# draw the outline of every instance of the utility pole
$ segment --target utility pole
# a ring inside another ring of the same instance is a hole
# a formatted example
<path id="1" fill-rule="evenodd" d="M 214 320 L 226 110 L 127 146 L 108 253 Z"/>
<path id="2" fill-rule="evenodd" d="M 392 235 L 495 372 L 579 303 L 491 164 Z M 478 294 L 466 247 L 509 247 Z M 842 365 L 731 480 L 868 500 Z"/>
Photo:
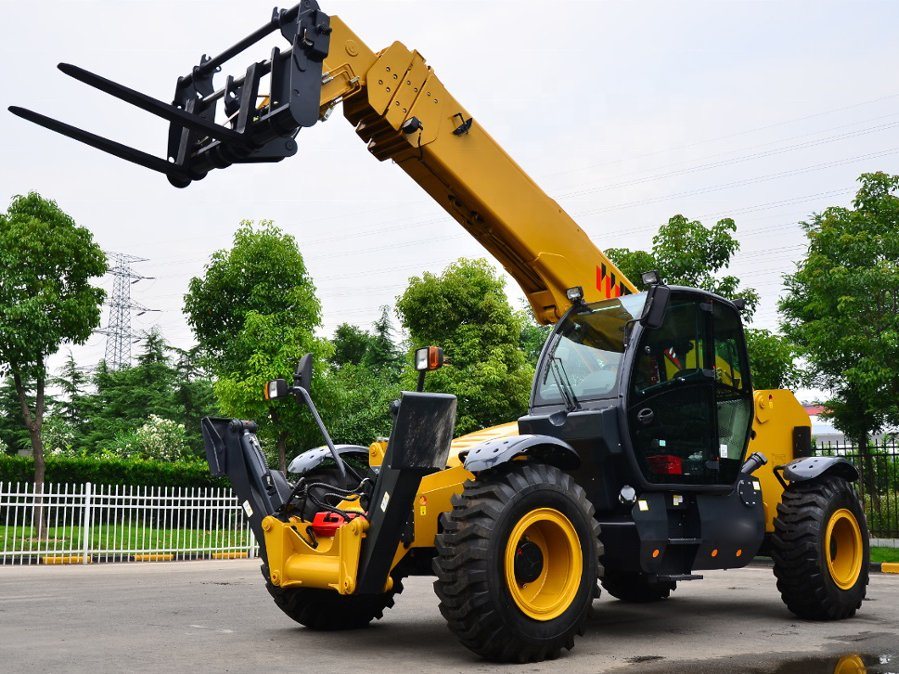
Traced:
<path id="1" fill-rule="evenodd" d="M 131 311 L 138 311 L 138 315 L 154 310 L 143 306 L 131 300 L 131 286 L 139 281 L 153 278 L 141 275 L 133 271 L 131 265 L 148 259 L 122 253 L 106 252 L 110 262 L 109 273 L 114 279 L 112 295 L 107 304 L 109 311 L 107 328 L 96 331 L 107 336 L 105 359 L 108 369 L 117 370 L 129 366 L 131 361 L 131 345 L 135 338 L 131 331 Z"/>

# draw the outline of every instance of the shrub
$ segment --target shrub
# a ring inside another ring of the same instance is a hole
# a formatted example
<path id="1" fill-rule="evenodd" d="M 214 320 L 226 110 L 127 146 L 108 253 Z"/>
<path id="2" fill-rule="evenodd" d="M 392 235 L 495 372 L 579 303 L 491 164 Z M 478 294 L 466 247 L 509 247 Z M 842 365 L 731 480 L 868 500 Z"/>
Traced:
<path id="1" fill-rule="evenodd" d="M 46 481 L 57 483 L 78 483 L 91 482 L 96 484 L 199 487 L 228 486 L 229 482 L 221 478 L 213 478 L 206 463 L 198 461 L 166 461 L 78 456 L 57 456 L 51 455 L 46 457 Z M 0 456 L 0 482 L 33 482 L 34 462 L 32 457 Z"/>

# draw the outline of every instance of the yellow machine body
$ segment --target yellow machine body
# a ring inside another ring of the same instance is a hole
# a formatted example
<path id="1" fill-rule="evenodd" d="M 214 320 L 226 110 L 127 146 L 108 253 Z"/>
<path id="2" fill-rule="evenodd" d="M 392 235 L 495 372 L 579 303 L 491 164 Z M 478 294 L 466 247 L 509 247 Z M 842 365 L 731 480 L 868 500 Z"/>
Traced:
<path id="1" fill-rule="evenodd" d="M 342 594 L 354 593 L 362 540 L 368 523 L 362 518 L 355 519 L 339 529 L 333 538 L 319 538 L 317 547 L 310 546 L 309 524 L 294 518 L 287 524 L 269 516 L 263 523 L 266 527 L 266 545 L 273 584 L 283 587 L 299 586 L 332 589 Z M 764 504 L 766 533 L 774 532 L 773 521 L 784 489 L 773 473 L 774 466 L 785 464 L 794 458 L 794 427 L 810 426 L 809 416 L 789 390 L 761 390 L 754 393 L 755 405 L 752 436 L 747 453 L 762 452 L 770 461 L 753 475 L 760 483 Z M 414 509 L 414 538 L 410 544 L 399 543 L 391 565 L 392 570 L 412 548 L 433 547 L 438 530 L 438 517 L 452 508 L 452 496 L 462 492 L 464 481 L 474 479 L 473 474 L 465 470 L 459 457 L 460 453 L 485 441 L 518 434 L 518 423 L 514 422 L 485 429 L 457 438 L 452 445 L 446 469 L 424 477 L 416 495 Z M 370 447 L 370 462 L 372 466 L 379 466 L 387 444 L 381 440 Z M 350 510 L 358 507 L 355 502 L 343 502 L 339 508 Z"/>
<path id="2" fill-rule="evenodd" d="M 573 219 L 532 180 L 478 123 L 471 123 L 463 133 L 453 133 L 472 117 L 448 92 L 421 55 L 398 42 L 379 52 L 371 51 L 339 17 L 331 17 L 331 49 L 326 59 L 321 100 L 322 116 L 342 103 L 344 115 L 378 160 L 392 159 L 495 257 L 522 288 L 539 322 L 555 324 L 570 304 L 565 290 L 581 284 L 587 303 L 634 292 L 636 288 L 594 244 Z M 295 520 L 286 524 L 270 518 L 272 530 L 265 535 L 273 582 L 284 587 L 301 585 L 333 589 L 345 595 L 353 592 L 364 530 L 359 518 L 341 528 L 333 539 L 321 539 L 317 548 L 310 547 L 305 529 L 308 525 Z M 773 531 L 773 521 L 783 489 L 772 468 L 793 459 L 793 427 L 810 425 L 808 416 L 789 390 L 755 391 L 755 415 L 749 452 L 762 451 L 770 461 L 755 474 L 763 491 L 767 532 Z M 473 475 L 463 468 L 458 454 L 482 442 L 519 433 L 517 421 L 470 433 L 453 441 L 446 470 L 424 477 L 414 503 L 414 541 L 398 545 L 391 567 L 395 567 L 411 548 L 433 547 L 438 528 L 438 516 L 452 508 L 451 499 Z M 370 445 L 369 465 L 380 466 L 386 451 L 386 440 Z M 403 126 L 414 117 L 421 123 L 421 130 L 405 134 Z M 355 504 L 346 502 L 339 507 L 352 510 Z"/>

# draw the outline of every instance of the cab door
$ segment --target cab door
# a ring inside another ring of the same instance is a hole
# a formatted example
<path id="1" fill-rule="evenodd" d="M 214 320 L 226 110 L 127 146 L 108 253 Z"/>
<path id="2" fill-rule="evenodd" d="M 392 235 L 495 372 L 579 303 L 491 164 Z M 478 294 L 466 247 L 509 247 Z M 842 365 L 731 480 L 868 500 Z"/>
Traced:
<path id="1" fill-rule="evenodd" d="M 628 416 L 632 444 L 638 466 L 647 482 L 661 484 L 707 484 L 712 478 L 707 464 L 716 439 L 715 382 L 712 368 L 711 325 L 708 313 L 703 311 L 697 298 L 673 292 L 663 325 L 659 328 L 644 330 L 639 344 L 633 368 L 629 393 Z"/>
<path id="2" fill-rule="evenodd" d="M 645 480 L 654 484 L 725 485 L 735 482 L 747 441 L 752 409 L 752 401 L 742 328 L 738 314 L 731 305 L 717 301 L 707 295 L 673 292 L 663 325 L 659 328 L 643 330 L 638 346 L 628 388 L 627 411 L 630 437 L 637 464 Z"/>

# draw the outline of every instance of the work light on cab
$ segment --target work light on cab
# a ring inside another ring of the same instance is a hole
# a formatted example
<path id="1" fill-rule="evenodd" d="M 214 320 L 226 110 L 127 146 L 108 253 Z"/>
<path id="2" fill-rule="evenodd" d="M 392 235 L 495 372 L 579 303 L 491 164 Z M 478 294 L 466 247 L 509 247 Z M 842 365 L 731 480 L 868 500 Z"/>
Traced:
<path id="1" fill-rule="evenodd" d="M 582 301 L 584 297 L 584 292 L 582 286 L 576 286 L 566 289 L 566 295 L 567 299 L 573 303 L 577 303 Z"/>
<path id="2" fill-rule="evenodd" d="M 656 286 L 661 284 L 661 278 L 659 272 L 656 270 L 651 270 L 641 274 L 641 278 L 643 285 L 647 287 L 652 286 Z"/>

